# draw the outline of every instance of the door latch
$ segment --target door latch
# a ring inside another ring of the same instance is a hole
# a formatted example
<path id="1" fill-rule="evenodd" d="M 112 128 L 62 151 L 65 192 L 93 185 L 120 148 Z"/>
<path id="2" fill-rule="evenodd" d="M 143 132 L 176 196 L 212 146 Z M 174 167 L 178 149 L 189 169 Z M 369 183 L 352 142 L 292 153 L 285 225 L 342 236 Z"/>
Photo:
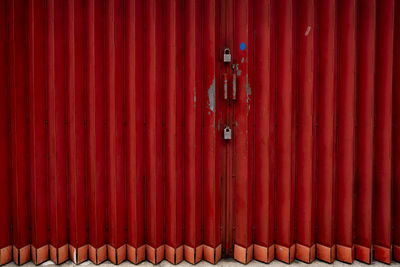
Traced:
<path id="1" fill-rule="evenodd" d="M 224 129 L 224 140 L 231 140 L 232 138 L 232 132 L 230 127 L 228 126 L 227 125 Z"/>

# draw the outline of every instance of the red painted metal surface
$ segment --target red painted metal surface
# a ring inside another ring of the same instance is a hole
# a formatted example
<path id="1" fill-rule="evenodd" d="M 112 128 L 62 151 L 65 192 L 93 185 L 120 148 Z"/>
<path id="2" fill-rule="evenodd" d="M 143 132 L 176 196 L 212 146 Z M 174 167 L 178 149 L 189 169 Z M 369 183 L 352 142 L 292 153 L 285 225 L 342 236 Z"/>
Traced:
<path id="1" fill-rule="evenodd" d="M 400 51 L 400 6 L 395 0 L 331 0 L 325 1 L 309 0 L 148 0 L 31 0 L 4 0 L 0 5 L 0 266 L 13 260 L 20 265 L 30 260 L 39 264 L 49 259 L 58 264 L 70 259 L 76 263 L 90 260 L 97 264 L 109 260 L 117 265 L 126 259 L 136 264 L 147 259 L 155 264 L 165 259 L 175 264 L 185 260 L 194 264 L 203 259 L 215 264 L 222 257 L 232 257 L 244 264 L 254 259 L 267 263 L 275 259 L 289 263 L 296 259 L 309 263 L 317 259 L 332 263 L 335 259 L 346 262 L 400 261 Z M 232 61 L 224 64 L 224 48 L 229 48 Z M 224 129 L 231 129 L 231 139 L 224 140 Z"/>

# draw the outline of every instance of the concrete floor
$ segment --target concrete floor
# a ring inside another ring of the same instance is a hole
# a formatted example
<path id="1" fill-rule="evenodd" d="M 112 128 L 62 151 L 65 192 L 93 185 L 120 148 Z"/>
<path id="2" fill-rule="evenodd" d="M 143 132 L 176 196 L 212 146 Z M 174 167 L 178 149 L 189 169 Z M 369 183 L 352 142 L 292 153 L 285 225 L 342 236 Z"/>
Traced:
<path id="1" fill-rule="evenodd" d="M 323 267 L 335 267 L 344 266 L 348 267 L 353 266 L 368 266 L 368 265 L 355 261 L 354 264 L 350 265 L 342 262 L 336 261 L 332 264 L 328 264 L 317 260 L 312 263 L 312 267 L 320 266 Z M 276 260 L 269 264 L 265 264 L 254 260 L 246 266 L 253 267 L 281 267 L 288 266 L 287 264 L 280 262 Z M 222 266 L 226 267 L 231 266 L 245 266 L 232 259 L 223 259 L 218 262 L 217 266 Z M 176 266 L 183 267 L 183 266 L 210 267 L 215 266 L 204 261 L 202 261 L 195 265 L 183 261 L 183 262 L 177 265 Z M 310 265 L 299 261 L 295 261 L 289 266 L 294 267 L 298 267 L 302 266 L 305 267 Z M 135 266 L 131 262 L 126 261 L 121 264 L 117 266 L 122 267 L 130 267 Z M 89 261 L 86 261 L 78 266 L 89 267 L 95 267 L 95 265 Z M 57 266 L 50 261 L 48 261 L 38 266 L 53 267 Z M 154 265 L 147 261 L 136 266 L 143 267 L 150 267 Z M 116 267 L 110 262 L 108 261 L 98 266 L 103 267 Z M 58 266 L 64 267 L 74 267 L 75 265 L 70 261 Z M 164 267 L 170 266 L 175 266 L 171 264 L 165 260 L 158 265 Z M 371 265 L 376 266 L 389 266 L 380 262 L 375 262 Z M 25 267 L 37 267 L 31 262 L 22 265 Z M 15 263 L 8 263 L 10 264 L 4 265 L 4 267 L 16 267 Z M 400 267 L 400 263 L 395 262 L 390 265 Z"/>

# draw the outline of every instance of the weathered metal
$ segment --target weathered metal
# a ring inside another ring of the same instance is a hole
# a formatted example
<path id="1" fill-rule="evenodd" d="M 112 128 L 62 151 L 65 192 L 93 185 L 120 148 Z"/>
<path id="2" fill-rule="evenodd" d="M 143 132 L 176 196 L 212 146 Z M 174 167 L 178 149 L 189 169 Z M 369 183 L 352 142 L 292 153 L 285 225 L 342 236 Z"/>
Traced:
<path id="1" fill-rule="evenodd" d="M 222 257 L 233 257 L 244 264 L 254 259 L 267 263 L 275 259 L 289 263 L 297 259 L 308 263 L 317 259 L 332 263 L 335 259 L 350 263 L 356 259 L 368 263 L 374 260 L 389 263 L 400 258 L 400 4 L 392 0 L 297 0 L 30 0 L 3 0 L 0 6 L 0 266 L 12 260 L 19 265 L 31 260 L 37 265 L 49 259 L 58 264 L 70 259 L 77 264 L 89 259 L 97 264 L 109 260 L 117 265 L 126 259 L 136 264 L 146 259 L 156 264 L 165 259 L 175 264 L 185 260 L 194 264 L 203 259 L 215 264 Z"/>

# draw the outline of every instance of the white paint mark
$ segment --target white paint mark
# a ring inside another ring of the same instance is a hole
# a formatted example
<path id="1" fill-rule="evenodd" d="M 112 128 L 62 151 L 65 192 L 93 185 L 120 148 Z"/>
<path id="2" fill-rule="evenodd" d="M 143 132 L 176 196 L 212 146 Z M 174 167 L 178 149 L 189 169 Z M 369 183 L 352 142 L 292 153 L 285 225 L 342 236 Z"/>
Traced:
<path id="1" fill-rule="evenodd" d="M 85 266 L 93 264 L 89 261 L 84 261 L 86 262 L 81 263 L 80 266 Z"/>
<path id="2" fill-rule="evenodd" d="M 40 263 L 40 266 L 46 266 L 53 265 L 55 264 L 51 261 L 49 260 L 45 262 L 44 261 L 41 265 Z"/>
<path id="3" fill-rule="evenodd" d="M 196 107 L 196 88 L 194 88 L 194 107 Z"/>
<path id="4" fill-rule="evenodd" d="M 215 112 L 215 77 L 208 91 L 209 103 L 209 108 L 214 114 Z"/>
<path id="5" fill-rule="evenodd" d="M 77 252 L 76 254 L 77 250 L 75 249 L 74 248 L 73 257 L 73 262 L 76 263 L 77 263 L 77 254 L 76 256 Z"/>
<path id="6" fill-rule="evenodd" d="M 311 30 L 311 26 L 308 26 L 305 33 L 305 36 L 308 36 Z"/>

